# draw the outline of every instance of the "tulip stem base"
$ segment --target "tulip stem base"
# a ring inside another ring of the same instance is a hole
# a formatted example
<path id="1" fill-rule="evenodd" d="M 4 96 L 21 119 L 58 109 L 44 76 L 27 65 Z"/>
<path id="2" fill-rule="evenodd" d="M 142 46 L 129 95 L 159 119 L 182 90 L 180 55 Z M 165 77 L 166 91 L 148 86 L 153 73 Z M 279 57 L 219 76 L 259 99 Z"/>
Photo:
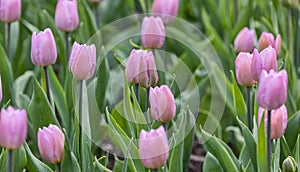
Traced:
<path id="1" fill-rule="evenodd" d="M 8 159 L 9 157 L 8 162 L 8 172 L 13 172 L 13 150 L 8 150 L 9 154 L 9 156 Z"/>
<path id="2" fill-rule="evenodd" d="M 140 101 L 139 92 L 139 84 L 135 84 L 135 93 L 138 104 L 140 105 Z"/>
<path id="3" fill-rule="evenodd" d="M 158 172 L 158 169 L 153 169 L 153 172 Z"/>
<path id="4" fill-rule="evenodd" d="M 7 23 L 7 40 L 6 51 L 8 59 L 11 60 L 10 53 L 10 43 L 11 29 L 11 23 Z"/>
<path id="5" fill-rule="evenodd" d="M 251 109 L 250 102 L 251 94 L 250 96 L 251 91 L 251 87 L 247 87 L 246 90 L 246 101 L 247 111 L 248 127 L 250 131 L 252 128 L 252 124 Z"/>
<path id="6" fill-rule="evenodd" d="M 67 63 L 68 65 L 69 55 L 69 32 L 66 32 L 65 35 L 66 51 L 66 64 L 68 67 Z"/>
<path id="7" fill-rule="evenodd" d="M 266 171 L 271 172 L 271 166 L 272 152 L 271 137 L 271 110 L 268 110 L 267 131 L 267 168 L 268 170 Z"/>
<path id="8" fill-rule="evenodd" d="M 57 167 L 58 172 L 61 172 L 61 163 L 59 163 L 58 162 Z"/>

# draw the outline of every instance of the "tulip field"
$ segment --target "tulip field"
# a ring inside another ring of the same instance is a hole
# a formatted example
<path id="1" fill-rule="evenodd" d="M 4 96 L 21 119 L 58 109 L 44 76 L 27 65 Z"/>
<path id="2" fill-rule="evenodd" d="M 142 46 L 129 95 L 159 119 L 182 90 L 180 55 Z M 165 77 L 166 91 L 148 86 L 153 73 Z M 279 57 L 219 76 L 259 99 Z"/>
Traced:
<path id="1" fill-rule="evenodd" d="M 0 172 L 191 172 L 300 172 L 300 57 L 299 0 L 101 0 L 0 0 Z"/>

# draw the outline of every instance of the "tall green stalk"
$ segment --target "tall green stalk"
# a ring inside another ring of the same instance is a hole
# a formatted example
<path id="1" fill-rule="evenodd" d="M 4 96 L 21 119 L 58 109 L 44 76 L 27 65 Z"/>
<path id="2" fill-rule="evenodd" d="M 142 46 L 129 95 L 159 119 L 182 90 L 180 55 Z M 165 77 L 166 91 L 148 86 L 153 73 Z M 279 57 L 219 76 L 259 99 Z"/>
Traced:
<path id="1" fill-rule="evenodd" d="M 268 110 L 267 131 L 267 168 L 268 170 L 266 171 L 271 172 L 272 160 L 272 152 L 271 137 L 271 110 Z"/>

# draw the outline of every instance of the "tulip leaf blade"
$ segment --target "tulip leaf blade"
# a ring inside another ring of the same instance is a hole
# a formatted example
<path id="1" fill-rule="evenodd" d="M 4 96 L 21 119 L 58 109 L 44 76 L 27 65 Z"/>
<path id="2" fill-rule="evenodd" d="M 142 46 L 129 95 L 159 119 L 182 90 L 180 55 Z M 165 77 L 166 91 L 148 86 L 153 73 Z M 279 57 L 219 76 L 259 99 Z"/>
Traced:
<path id="1" fill-rule="evenodd" d="M 13 150 L 13 167 L 14 171 L 24 171 L 22 170 L 26 167 L 27 161 L 26 153 L 24 148 L 23 146 L 18 149 Z M 7 171 L 8 167 L 8 150 L 7 148 L 4 152 L 3 150 L 0 156 L 0 171 Z"/>
<path id="2" fill-rule="evenodd" d="M 203 172 L 213 172 L 211 171 L 219 172 L 223 172 L 223 169 L 218 160 L 209 152 L 207 152 L 204 162 L 203 167 Z"/>
<path id="3" fill-rule="evenodd" d="M 277 142 L 275 148 L 273 162 L 274 167 L 273 168 L 274 170 L 272 171 L 279 171 L 280 167 L 279 163 L 280 165 L 280 140 L 277 140 Z"/>
<path id="4" fill-rule="evenodd" d="M 299 133 L 300 131 L 300 111 L 297 112 L 290 117 L 288 121 L 286 130 L 284 135 L 287 143 L 288 143 L 289 148 L 292 149 L 294 148 L 297 138 L 297 134 L 296 136 L 295 133 Z"/>
<path id="5" fill-rule="evenodd" d="M 264 122 L 261 122 L 259 127 L 258 130 L 258 136 L 257 153 L 257 159 L 258 171 L 261 172 L 267 171 L 267 160 L 266 155 L 267 157 L 267 149 L 266 134 L 265 129 Z M 263 114 L 262 119 L 264 119 L 264 115 Z"/>

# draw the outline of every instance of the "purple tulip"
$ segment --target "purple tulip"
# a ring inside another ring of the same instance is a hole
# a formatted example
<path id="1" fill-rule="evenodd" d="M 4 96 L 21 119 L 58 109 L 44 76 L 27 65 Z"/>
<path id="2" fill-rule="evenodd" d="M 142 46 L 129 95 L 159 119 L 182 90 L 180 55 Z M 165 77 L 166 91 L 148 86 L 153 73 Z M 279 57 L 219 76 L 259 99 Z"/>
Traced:
<path id="1" fill-rule="evenodd" d="M 252 55 L 249 53 L 244 52 L 240 52 L 237 57 L 235 61 L 236 73 L 236 77 L 237 81 L 240 85 L 247 86 L 252 86 L 255 82 L 253 79 L 251 75 L 251 69 Z"/>
<path id="2" fill-rule="evenodd" d="M 166 122 L 173 119 L 175 117 L 176 113 L 176 106 L 175 102 L 174 97 L 171 91 L 167 85 L 163 85 L 160 87 L 150 88 L 150 97 L 149 95 L 150 101 L 150 107 L 151 115 L 153 119 L 162 122 Z"/>
<path id="3" fill-rule="evenodd" d="M 252 30 L 250 30 L 246 27 L 239 32 L 234 41 L 234 47 L 237 52 L 247 52 L 251 53 L 252 52 L 254 48 L 255 32 Z"/>
<path id="4" fill-rule="evenodd" d="M 286 106 L 284 105 L 283 104 L 280 108 L 272 110 L 271 113 L 271 139 L 276 139 L 282 137 L 286 129 L 287 125 L 287 118 L 288 118 Z M 267 127 L 268 117 L 267 112 L 268 111 L 261 107 L 259 107 L 258 116 L 258 123 L 260 126 L 260 122 L 263 114 L 264 112 L 265 121 L 264 119 L 265 125 L 265 127 Z"/>
<path id="5" fill-rule="evenodd" d="M 43 127 L 43 129 L 40 128 L 38 131 L 38 147 L 41 155 L 43 159 L 50 163 L 54 164 L 59 163 L 62 161 L 64 150 L 64 142 L 65 138 L 63 132 L 55 125 L 50 124 L 48 127 Z"/>
<path id="6" fill-rule="evenodd" d="M 151 17 L 146 17 L 143 19 L 141 33 L 141 40 L 144 47 L 147 48 L 153 49 L 162 47 L 165 41 L 165 30 L 164 25 L 160 17 L 156 17 L 150 16 Z"/>
<path id="7" fill-rule="evenodd" d="M 259 41 L 258 42 L 259 50 L 261 51 L 270 46 L 274 48 L 276 51 L 277 55 L 280 55 L 281 49 L 281 36 L 278 34 L 275 41 L 274 42 L 274 37 L 271 33 L 263 32 L 260 37 Z"/>
<path id="8" fill-rule="evenodd" d="M 155 59 L 152 52 L 151 51 L 149 52 L 145 50 L 137 50 L 133 49 L 131 52 L 130 56 L 129 56 L 126 68 L 126 76 L 128 81 L 132 83 L 138 84 L 138 83 L 142 86 L 146 88 L 149 88 L 150 86 L 154 86 L 157 84 L 158 80 L 158 74 L 157 72 Z"/>
<path id="9" fill-rule="evenodd" d="M 72 49 L 69 66 L 70 66 L 71 74 L 72 72 L 74 78 L 80 80 L 86 80 L 90 78 L 91 78 L 95 71 L 96 65 L 96 48 L 94 44 L 93 44 L 89 46 L 85 45 L 81 45 L 76 42 L 75 42 Z"/>
<path id="10" fill-rule="evenodd" d="M 55 42 L 54 37 L 51 30 L 48 28 L 42 32 L 38 33 L 38 35 L 35 31 L 32 35 L 31 57 L 32 63 L 38 66 L 47 66 L 55 63 L 57 56 L 56 46 Z"/>
<path id="11" fill-rule="evenodd" d="M 21 147 L 25 141 L 27 133 L 27 114 L 25 109 L 19 110 L 12 108 L 14 107 L 9 106 L 6 110 L 2 109 L 0 113 L 0 145 L 5 148 L 10 149 L 16 149 Z"/>
<path id="12" fill-rule="evenodd" d="M 287 91 L 288 79 L 286 70 L 282 70 L 279 72 L 272 70 L 268 73 L 264 70 L 261 74 L 257 94 L 257 99 L 258 105 L 268 110 L 271 110 L 276 109 L 283 105 L 286 102 L 287 98 Z"/>
<path id="13" fill-rule="evenodd" d="M 21 0 L 0 0 L 0 20 L 3 22 L 13 22 L 19 20 L 19 19 L 21 15 Z"/>
<path id="14" fill-rule="evenodd" d="M 77 5 L 77 0 L 58 0 L 55 13 L 55 23 L 58 29 L 62 31 L 68 32 L 72 32 L 73 31 L 78 27 L 79 21 Z"/>
<path id="15" fill-rule="evenodd" d="M 161 17 L 161 18 L 165 24 L 168 24 L 173 23 L 178 13 L 179 1 L 177 0 L 154 0 L 152 8 L 152 12 L 156 14 L 153 14 Z"/>
<path id="16" fill-rule="evenodd" d="M 144 130 L 141 131 L 140 135 L 139 150 L 140 158 L 143 164 L 146 168 L 156 169 L 166 164 L 168 158 L 169 152 L 169 146 L 167 136 L 165 130 L 163 126 L 160 126 L 157 130 L 152 129 L 148 132 Z"/>

